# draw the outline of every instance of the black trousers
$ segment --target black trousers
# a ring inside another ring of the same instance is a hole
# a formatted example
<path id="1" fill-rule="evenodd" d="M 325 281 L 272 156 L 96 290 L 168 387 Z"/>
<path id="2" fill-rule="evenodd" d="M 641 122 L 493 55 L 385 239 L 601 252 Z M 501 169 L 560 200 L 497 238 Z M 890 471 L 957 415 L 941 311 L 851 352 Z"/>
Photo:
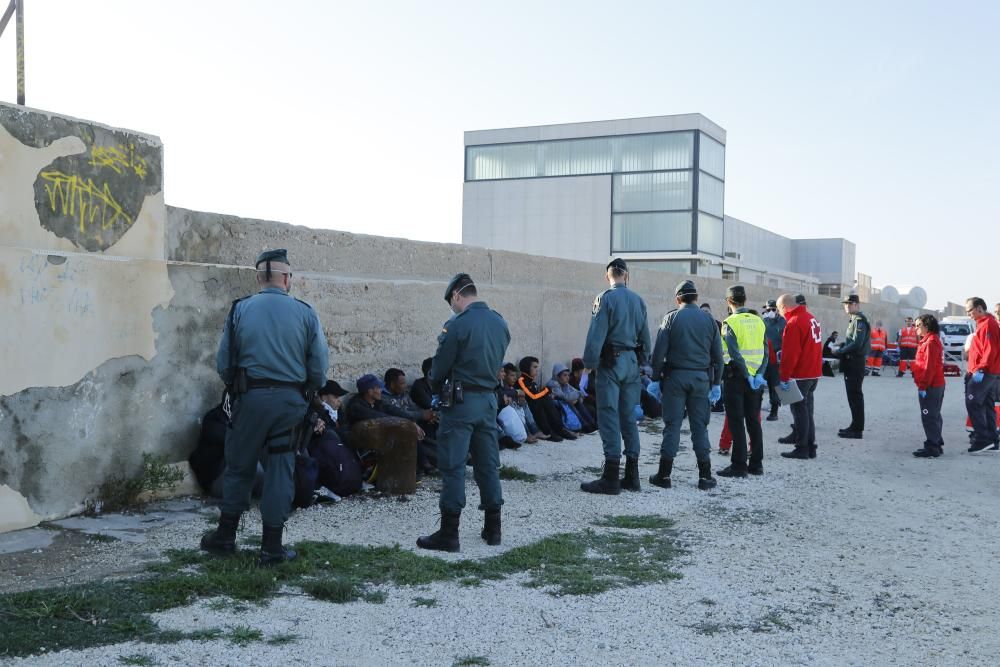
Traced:
<path id="1" fill-rule="evenodd" d="M 562 412 L 550 395 L 547 394 L 539 399 L 528 399 L 528 404 L 536 423 L 541 431 L 546 435 L 561 435 L 564 430 L 562 420 Z"/>
<path id="2" fill-rule="evenodd" d="M 852 419 L 847 429 L 860 432 L 864 430 L 865 422 L 865 414 L 864 397 L 862 389 L 866 360 L 862 357 L 849 357 L 842 360 L 846 392 Z"/>
<path id="3" fill-rule="evenodd" d="M 794 422 L 794 431 L 797 438 L 796 449 L 807 450 L 811 447 L 815 447 L 815 425 L 813 416 L 814 410 L 814 394 L 818 380 L 813 379 L 809 380 L 795 380 L 804 400 L 791 404 L 790 409 Z"/>
<path id="4" fill-rule="evenodd" d="M 945 387 L 941 387 L 929 387 L 926 391 L 926 398 L 918 398 L 921 410 L 921 419 L 925 434 L 925 446 L 943 447 L 942 431 L 943 423 L 941 413 Z"/>
<path id="5" fill-rule="evenodd" d="M 741 471 L 747 469 L 747 437 L 750 442 L 750 454 L 749 467 L 758 467 L 762 464 L 763 454 L 763 439 L 760 418 L 762 393 L 751 389 L 746 380 L 741 376 L 724 379 L 723 390 L 723 398 L 730 431 L 732 436 L 731 461 L 733 468 Z"/>
<path id="6" fill-rule="evenodd" d="M 779 366 L 777 363 L 769 364 L 765 370 L 765 376 L 767 383 L 769 394 L 770 407 L 773 409 L 781 405 L 780 399 L 777 393 L 777 388 L 780 382 L 779 371 Z"/>

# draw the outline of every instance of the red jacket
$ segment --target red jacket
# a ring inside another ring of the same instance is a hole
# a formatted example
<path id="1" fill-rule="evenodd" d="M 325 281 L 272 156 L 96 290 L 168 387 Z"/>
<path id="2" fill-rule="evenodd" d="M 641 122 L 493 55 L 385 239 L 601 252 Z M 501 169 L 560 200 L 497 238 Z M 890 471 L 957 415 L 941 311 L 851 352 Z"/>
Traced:
<path id="1" fill-rule="evenodd" d="M 782 354 L 779 370 L 780 381 L 816 379 L 822 375 L 822 352 L 823 342 L 820 324 L 804 306 L 799 306 L 787 312 L 785 316 L 787 321 L 782 338 Z"/>
<path id="2" fill-rule="evenodd" d="M 919 342 L 915 359 L 911 364 L 913 378 L 919 390 L 924 390 L 934 387 L 944 387 L 945 383 L 943 371 L 943 347 L 937 334 L 926 334 Z"/>
<path id="3" fill-rule="evenodd" d="M 968 372 L 972 373 L 981 370 L 989 374 L 1000 375 L 1000 325 L 994 317 L 987 315 L 976 321 L 976 330 L 974 334 L 968 357 Z"/>

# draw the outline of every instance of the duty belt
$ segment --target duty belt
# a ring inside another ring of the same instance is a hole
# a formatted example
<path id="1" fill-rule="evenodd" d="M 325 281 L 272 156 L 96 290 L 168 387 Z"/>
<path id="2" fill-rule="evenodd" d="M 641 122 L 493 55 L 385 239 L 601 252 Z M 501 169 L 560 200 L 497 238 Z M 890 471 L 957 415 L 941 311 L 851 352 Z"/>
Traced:
<path id="1" fill-rule="evenodd" d="M 273 388 L 291 388 L 301 391 L 304 387 L 303 383 L 299 383 L 293 382 L 268 379 L 261 379 L 249 378 L 247 385 L 248 389 Z"/>

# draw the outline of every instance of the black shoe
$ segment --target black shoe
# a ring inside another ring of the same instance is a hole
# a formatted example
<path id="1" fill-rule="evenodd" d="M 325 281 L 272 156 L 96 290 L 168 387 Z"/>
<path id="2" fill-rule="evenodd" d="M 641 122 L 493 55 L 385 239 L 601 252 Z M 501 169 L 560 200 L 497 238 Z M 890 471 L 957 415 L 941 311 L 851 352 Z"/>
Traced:
<path id="1" fill-rule="evenodd" d="M 748 467 L 748 473 L 751 475 L 760 476 L 764 474 L 763 466 L 759 465 L 755 466 L 752 465 Z"/>
<path id="2" fill-rule="evenodd" d="M 235 538 L 241 514 L 228 514 L 224 513 L 220 516 L 218 528 L 203 535 L 200 544 L 201 549 L 210 553 L 218 555 L 233 555 L 236 551 Z"/>
<path id="3" fill-rule="evenodd" d="M 698 464 L 699 473 L 698 488 L 701 490 L 709 490 L 717 486 L 717 481 L 711 476 L 711 465 L 710 461 L 699 461 Z"/>
<path id="4" fill-rule="evenodd" d="M 770 414 L 766 417 L 766 421 L 778 421 L 778 411 L 779 405 L 772 405 L 770 409 Z"/>
<path id="5" fill-rule="evenodd" d="M 496 546 L 501 544 L 501 514 L 499 509 L 485 511 L 484 527 L 480 535 L 487 545 Z"/>
<path id="6" fill-rule="evenodd" d="M 781 456 L 785 458 L 796 459 L 808 459 L 812 457 L 809 450 L 797 447 L 793 450 L 788 452 L 782 452 Z"/>
<path id="7" fill-rule="evenodd" d="M 618 495 L 621 489 L 621 485 L 619 477 L 620 465 L 620 460 L 606 459 L 604 465 L 602 476 L 596 480 L 590 482 L 582 483 L 580 487 L 582 491 L 590 493 L 610 495 Z"/>
<path id="8" fill-rule="evenodd" d="M 843 429 L 838 432 L 838 437 L 849 439 L 862 439 L 863 435 L 861 431 L 857 431 L 848 429 Z"/>
<path id="9" fill-rule="evenodd" d="M 634 492 L 640 492 L 641 488 L 638 470 L 638 458 L 626 457 L 625 473 L 620 485 L 623 490 Z"/>
<path id="10" fill-rule="evenodd" d="M 919 458 L 936 458 L 941 456 L 943 452 L 941 447 L 929 446 L 925 446 L 924 448 L 914 451 L 912 456 Z"/>
<path id="11" fill-rule="evenodd" d="M 672 470 L 673 458 L 661 457 L 658 472 L 648 478 L 649 483 L 662 488 L 671 488 L 671 481 L 670 477 Z"/>
<path id="12" fill-rule="evenodd" d="M 449 552 L 456 552 L 460 551 L 459 532 L 460 513 L 442 512 L 439 530 L 428 536 L 418 537 L 416 543 L 419 548 Z"/>
<path id="13" fill-rule="evenodd" d="M 731 465 L 717 472 L 718 476 L 732 478 L 746 478 L 748 475 L 748 470 L 744 469 L 737 469 L 732 465 Z"/>
<path id="14" fill-rule="evenodd" d="M 778 441 L 781 444 L 796 444 L 798 440 L 797 435 L 793 429 L 792 433 L 786 436 L 779 438 Z"/>
<path id="15" fill-rule="evenodd" d="M 987 453 L 995 453 L 1000 451 L 1000 445 L 995 442 L 990 443 L 972 444 L 967 451 L 972 454 Z"/>
<path id="16" fill-rule="evenodd" d="M 809 451 L 808 458 L 813 459 L 817 458 L 817 446 L 813 445 L 809 445 Z"/>
<path id="17" fill-rule="evenodd" d="M 564 429 L 559 434 L 563 439 L 568 440 L 576 440 L 578 436 L 573 433 L 569 431 Z"/>
<path id="18" fill-rule="evenodd" d="M 555 433 L 552 433 L 548 438 L 549 442 L 561 442 L 565 439 L 559 435 Z"/>
<path id="19" fill-rule="evenodd" d="M 282 540 L 283 526 L 268 526 L 264 525 L 262 529 L 262 536 L 260 553 L 259 558 L 259 566 L 263 567 L 267 567 L 294 560 L 297 556 L 295 551 L 287 549 L 282 546 Z"/>

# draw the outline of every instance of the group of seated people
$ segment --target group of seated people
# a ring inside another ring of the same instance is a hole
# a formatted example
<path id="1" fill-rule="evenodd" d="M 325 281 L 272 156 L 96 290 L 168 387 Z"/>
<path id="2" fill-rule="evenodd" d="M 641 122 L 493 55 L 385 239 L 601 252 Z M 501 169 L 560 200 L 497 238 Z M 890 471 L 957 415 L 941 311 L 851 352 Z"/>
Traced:
<path id="1" fill-rule="evenodd" d="M 439 415 L 428 376 L 433 359 L 427 358 L 421 365 L 422 376 L 410 384 L 404 370 L 389 368 L 380 379 L 373 374 L 366 374 L 356 380 L 356 392 L 349 392 L 335 381 L 329 381 L 316 393 L 309 419 L 312 430 L 308 450 L 319 466 L 319 483 L 341 497 L 361 490 L 363 481 L 372 479 L 377 463 L 376 452 L 364 449 L 361 442 L 352 442 L 352 433 L 361 423 L 386 418 L 397 418 L 413 423 L 410 427 L 416 435 L 416 477 L 436 471 L 436 440 Z M 597 431 L 596 389 L 581 359 L 573 359 L 569 367 L 556 363 L 547 382 L 540 378 L 538 357 L 526 356 L 515 365 L 508 362 L 498 371 L 497 398 L 497 427 L 500 447 L 513 449 L 542 440 L 553 442 L 576 439 L 581 434 Z M 189 459 L 202 486 L 211 494 L 219 495 L 224 464 L 225 417 L 221 404 L 204 416 L 199 445 Z M 635 418 L 659 416 L 659 400 L 644 388 L 640 405 L 636 407 Z M 644 376 L 644 387 L 650 386 L 648 376 Z"/>

